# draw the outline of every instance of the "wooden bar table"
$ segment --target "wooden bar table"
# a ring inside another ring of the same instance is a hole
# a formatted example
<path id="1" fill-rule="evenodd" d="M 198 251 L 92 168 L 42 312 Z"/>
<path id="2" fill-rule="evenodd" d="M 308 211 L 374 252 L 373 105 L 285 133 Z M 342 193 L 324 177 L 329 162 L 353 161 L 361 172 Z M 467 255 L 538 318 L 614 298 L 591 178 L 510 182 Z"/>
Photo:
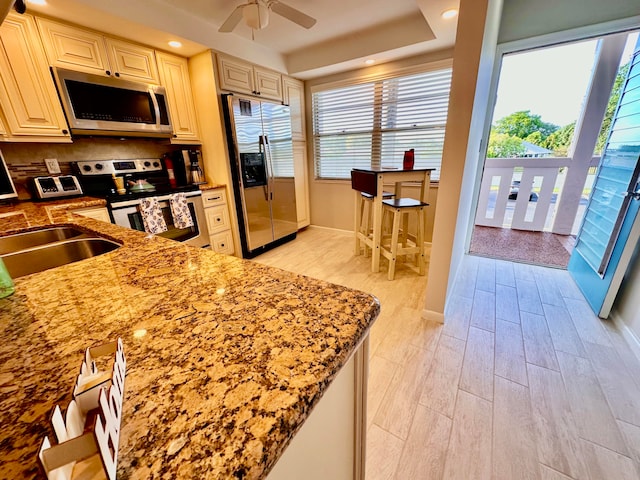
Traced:
<path id="1" fill-rule="evenodd" d="M 395 197 L 400 199 L 403 184 L 408 183 L 418 183 L 420 187 L 420 196 L 419 200 L 428 204 L 428 196 L 431 172 L 436 169 L 430 168 L 418 168 L 409 170 L 393 169 L 353 169 L 353 171 L 360 172 L 367 174 L 375 174 L 376 178 L 376 193 L 373 199 L 373 227 L 372 272 L 379 272 L 382 234 L 382 195 L 384 184 L 393 184 Z M 358 208 L 357 202 L 355 207 Z"/>

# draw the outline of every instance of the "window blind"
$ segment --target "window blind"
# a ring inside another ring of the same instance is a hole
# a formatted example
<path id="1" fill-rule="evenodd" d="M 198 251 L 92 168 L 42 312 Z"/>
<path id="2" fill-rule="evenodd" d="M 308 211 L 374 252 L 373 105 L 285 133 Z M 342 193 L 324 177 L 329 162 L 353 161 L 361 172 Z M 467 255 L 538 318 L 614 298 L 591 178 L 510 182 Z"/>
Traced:
<path id="1" fill-rule="evenodd" d="M 431 178 L 438 179 L 443 147 L 451 78 L 451 67 L 418 74 L 384 79 L 373 82 L 314 92 L 312 96 L 315 176 L 321 179 L 349 179 L 351 168 L 402 168 L 403 151 L 415 148 L 415 168 L 435 168 Z"/>

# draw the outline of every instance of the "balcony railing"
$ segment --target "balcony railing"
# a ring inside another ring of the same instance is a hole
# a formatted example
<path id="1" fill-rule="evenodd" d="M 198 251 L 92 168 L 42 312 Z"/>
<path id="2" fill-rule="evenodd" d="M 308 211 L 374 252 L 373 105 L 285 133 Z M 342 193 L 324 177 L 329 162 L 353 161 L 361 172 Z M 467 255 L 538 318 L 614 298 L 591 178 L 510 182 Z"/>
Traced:
<path id="1" fill-rule="evenodd" d="M 573 163 L 571 158 L 561 157 L 553 158 L 486 158 L 475 222 L 478 225 L 534 231 L 549 231 L 555 233 L 565 233 L 554 227 L 555 214 L 558 208 L 575 208 L 577 212 L 571 233 L 576 235 L 595 175 L 595 170 L 601 157 L 593 157 L 589 165 Z M 586 182 L 582 185 L 564 181 L 570 168 L 585 169 Z M 571 190 L 577 189 L 578 193 Z"/>

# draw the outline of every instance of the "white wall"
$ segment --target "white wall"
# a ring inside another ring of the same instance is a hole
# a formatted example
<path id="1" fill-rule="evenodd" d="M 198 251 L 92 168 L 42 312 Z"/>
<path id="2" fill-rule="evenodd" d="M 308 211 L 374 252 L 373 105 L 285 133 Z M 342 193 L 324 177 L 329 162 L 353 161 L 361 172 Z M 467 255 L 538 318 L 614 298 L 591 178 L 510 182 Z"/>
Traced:
<path id="1" fill-rule="evenodd" d="M 454 51 L 453 74 L 443 157 L 443 166 L 440 181 L 440 189 L 434 227 L 434 232 L 426 295 L 425 309 L 427 317 L 443 320 L 446 302 L 464 253 L 473 215 L 471 211 L 478 186 L 481 163 L 479 157 L 485 120 L 487 115 L 490 84 L 494 61 L 502 0 L 461 0 L 456 45 Z"/>
<path id="2" fill-rule="evenodd" d="M 640 347 L 640 253 L 636 247 L 636 252 L 629 269 L 623 281 L 623 285 L 613 307 L 612 316 L 623 322 L 633 336 Z"/>
<path id="3" fill-rule="evenodd" d="M 582 27 L 590 25 L 595 25 L 616 20 L 640 15 L 640 5 L 638 0 L 557 0 L 504 0 L 502 17 L 498 42 L 503 43 Z"/>

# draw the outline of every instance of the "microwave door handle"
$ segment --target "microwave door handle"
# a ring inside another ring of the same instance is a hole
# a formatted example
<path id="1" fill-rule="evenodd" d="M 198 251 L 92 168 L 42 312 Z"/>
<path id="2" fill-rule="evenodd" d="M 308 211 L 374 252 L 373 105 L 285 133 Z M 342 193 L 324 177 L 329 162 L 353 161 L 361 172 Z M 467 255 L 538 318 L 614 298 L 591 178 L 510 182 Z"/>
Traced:
<path id="1" fill-rule="evenodd" d="M 160 111 L 158 103 L 157 98 L 154 91 L 150 87 L 149 91 L 152 101 L 155 114 L 156 121 L 155 124 L 156 127 L 160 128 L 161 124 L 161 118 Z"/>

